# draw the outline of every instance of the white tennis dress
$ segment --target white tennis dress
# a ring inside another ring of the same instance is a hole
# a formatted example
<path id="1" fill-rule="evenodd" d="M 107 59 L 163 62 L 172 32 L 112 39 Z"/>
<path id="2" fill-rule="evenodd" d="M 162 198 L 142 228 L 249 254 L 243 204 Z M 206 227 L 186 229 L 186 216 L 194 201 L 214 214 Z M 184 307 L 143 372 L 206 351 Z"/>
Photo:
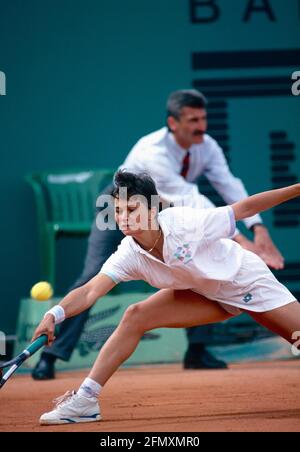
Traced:
<path id="1" fill-rule="evenodd" d="M 233 314 L 240 314 L 240 308 L 251 311 L 264 312 L 280 307 L 295 301 L 294 297 L 289 290 L 278 281 L 261 258 L 253 253 L 243 249 L 238 243 L 230 239 L 235 231 L 235 220 L 233 210 L 230 206 L 208 209 L 194 209 L 190 207 L 175 207 L 166 209 L 158 214 L 158 221 L 163 232 L 164 236 L 163 254 L 164 262 L 151 255 L 141 247 L 132 237 L 128 236 L 123 239 L 116 252 L 105 262 L 100 271 L 110 277 L 116 283 L 132 280 L 144 280 L 154 287 L 159 288 L 170 288 L 180 290 L 190 289 L 220 303 L 227 311 Z"/>

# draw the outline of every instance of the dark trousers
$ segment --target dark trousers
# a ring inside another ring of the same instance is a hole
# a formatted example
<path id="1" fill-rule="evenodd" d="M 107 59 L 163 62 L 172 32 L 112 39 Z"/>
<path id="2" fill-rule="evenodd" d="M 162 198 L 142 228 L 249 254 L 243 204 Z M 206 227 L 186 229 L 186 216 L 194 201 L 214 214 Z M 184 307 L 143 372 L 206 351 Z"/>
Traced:
<path id="1" fill-rule="evenodd" d="M 88 241 L 88 245 L 83 272 L 70 289 L 71 290 L 83 285 L 98 273 L 104 263 L 116 249 L 124 236 L 120 230 L 112 230 L 100 231 L 94 222 Z M 75 348 L 89 314 L 89 310 L 87 310 L 74 317 L 65 320 L 62 324 L 56 339 L 52 346 L 44 348 L 44 352 L 66 361 L 70 359 L 72 353 Z M 209 333 L 211 330 L 211 325 L 201 327 L 193 327 L 187 329 L 187 337 L 189 344 L 201 343 L 205 344 L 209 343 Z"/>

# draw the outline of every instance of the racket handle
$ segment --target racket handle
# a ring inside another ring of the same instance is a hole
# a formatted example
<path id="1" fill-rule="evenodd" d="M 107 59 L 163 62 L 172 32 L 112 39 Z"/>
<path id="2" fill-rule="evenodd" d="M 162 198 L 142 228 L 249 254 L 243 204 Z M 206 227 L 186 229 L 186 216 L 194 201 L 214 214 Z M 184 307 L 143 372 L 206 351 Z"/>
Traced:
<path id="1" fill-rule="evenodd" d="M 46 335 L 42 335 L 39 337 L 25 349 L 31 355 L 35 353 L 37 351 L 42 347 L 48 343 L 48 336 Z"/>

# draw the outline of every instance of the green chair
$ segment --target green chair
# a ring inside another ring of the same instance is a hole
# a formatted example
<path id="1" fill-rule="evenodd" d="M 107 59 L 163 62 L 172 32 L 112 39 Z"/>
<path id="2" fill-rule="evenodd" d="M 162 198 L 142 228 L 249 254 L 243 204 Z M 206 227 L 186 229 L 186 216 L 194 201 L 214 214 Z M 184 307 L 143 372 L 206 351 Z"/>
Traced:
<path id="1" fill-rule="evenodd" d="M 39 241 L 42 269 L 42 277 L 55 287 L 55 266 L 56 240 L 60 235 L 71 236 L 88 235 L 91 229 L 92 223 L 95 217 L 96 205 L 96 200 L 101 191 L 112 182 L 114 171 L 109 169 L 97 169 L 93 170 L 72 170 L 34 173 L 26 176 L 26 180 L 31 186 L 34 193 L 37 210 L 37 214 Z"/>

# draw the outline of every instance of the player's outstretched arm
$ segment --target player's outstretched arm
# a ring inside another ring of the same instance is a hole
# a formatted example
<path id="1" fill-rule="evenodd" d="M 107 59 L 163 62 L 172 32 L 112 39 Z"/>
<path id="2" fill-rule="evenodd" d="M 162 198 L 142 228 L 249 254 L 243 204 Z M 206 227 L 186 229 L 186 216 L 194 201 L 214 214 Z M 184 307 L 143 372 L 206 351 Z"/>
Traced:
<path id="1" fill-rule="evenodd" d="M 66 318 L 72 317 L 88 309 L 100 298 L 108 293 L 116 284 L 111 278 L 104 274 L 98 274 L 84 285 L 69 292 L 58 305 L 48 312 L 35 331 L 32 341 L 43 334 L 48 334 L 48 345 L 52 344 L 55 338 L 54 336 L 55 324 L 58 323 Z M 56 316 L 62 316 L 61 320 L 58 322 Z"/>
<path id="2" fill-rule="evenodd" d="M 233 209 L 235 216 L 236 221 L 241 220 L 247 218 L 276 206 L 287 201 L 300 196 L 300 183 L 282 188 L 264 192 L 256 194 L 231 205 Z"/>
<path id="3" fill-rule="evenodd" d="M 64 310 L 66 318 L 72 317 L 88 309 L 100 298 L 107 294 L 116 284 L 111 278 L 104 274 L 100 273 L 94 277 L 84 285 L 80 287 L 73 290 L 67 294 L 59 304 Z"/>

